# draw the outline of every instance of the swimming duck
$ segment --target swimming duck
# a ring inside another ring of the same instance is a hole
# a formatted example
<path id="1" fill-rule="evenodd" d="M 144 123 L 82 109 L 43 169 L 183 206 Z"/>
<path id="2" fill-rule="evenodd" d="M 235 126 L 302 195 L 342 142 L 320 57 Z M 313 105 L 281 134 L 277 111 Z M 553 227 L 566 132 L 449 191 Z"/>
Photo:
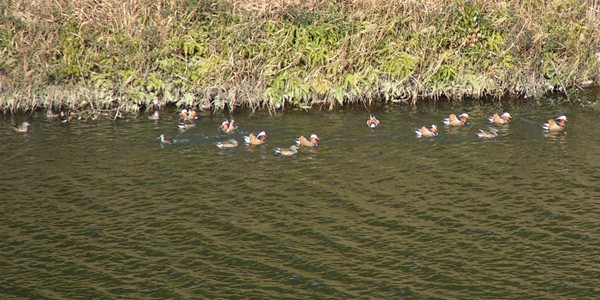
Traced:
<path id="1" fill-rule="evenodd" d="M 566 124 L 564 124 L 568 121 L 566 116 L 565 115 L 561 115 L 556 118 L 557 119 L 552 119 L 548 120 L 548 123 L 544 123 L 542 126 L 544 131 L 552 132 L 556 132 L 561 131 L 563 130 Z"/>
<path id="2" fill-rule="evenodd" d="M 194 109 L 188 111 L 187 120 L 192 121 L 198 119 L 197 113 L 198 112 Z"/>
<path id="3" fill-rule="evenodd" d="M 368 118 L 367 123 L 368 127 L 372 128 L 376 128 L 380 123 L 380 122 L 374 115 L 370 115 L 369 120 Z"/>
<path id="4" fill-rule="evenodd" d="M 467 113 L 463 113 L 457 118 L 455 114 L 451 114 L 448 118 L 444 119 L 443 122 L 445 126 L 451 126 L 453 127 L 462 126 L 466 124 L 470 118 L 468 114 Z"/>
<path id="5" fill-rule="evenodd" d="M 46 117 L 50 119 L 55 119 L 60 117 L 60 115 L 56 113 L 50 108 L 50 110 L 49 108 L 46 114 Z"/>
<path id="6" fill-rule="evenodd" d="M 196 123 L 192 122 L 194 121 L 185 120 L 183 121 L 178 123 L 178 127 L 181 129 L 187 129 L 194 128 L 196 127 Z"/>
<path id="7" fill-rule="evenodd" d="M 183 108 L 179 115 L 179 121 L 178 126 L 180 129 L 184 129 L 195 128 L 197 124 L 193 121 L 197 119 L 197 115 L 196 110 L 190 110 Z"/>
<path id="8" fill-rule="evenodd" d="M 236 132 L 237 128 L 237 124 L 235 124 L 235 120 L 231 119 L 231 121 L 225 120 L 222 123 L 220 128 L 223 133 L 228 133 L 232 134 Z"/>
<path id="9" fill-rule="evenodd" d="M 490 128 L 489 131 L 485 131 L 481 129 L 479 129 L 479 131 L 477 134 L 479 138 L 494 138 L 498 136 L 498 130 L 495 128 Z"/>
<path id="10" fill-rule="evenodd" d="M 19 126 L 13 125 L 13 129 L 17 132 L 22 133 L 28 132 L 31 127 L 31 124 L 29 122 L 25 121 Z"/>
<path id="11" fill-rule="evenodd" d="M 185 120 L 187 120 L 188 116 L 188 110 L 184 108 L 185 109 L 182 109 L 179 115 L 179 121 L 182 122 Z"/>
<path id="12" fill-rule="evenodd" d="M 429 129 L 425 126 L 423 126 L 419 129 L 420 128 L 415 128 L 415 133 L 417 137 L 430 137 L 437 136 L 438 134 L 437 126 L 434 124 L 432 124 Z"/>
<path id="13" fill-rule="evenodd" d="M 296 154 L 298 151 L 298 147 L 297 145 L 293 145 L 288 148 L 274 148 L 274 152 L 277 154 L 281 154 L 283 156 L 290 156 Z"/>
<path id="14" fill-rule="evenodd" d="M 308 141 L 304 136 L 300 136 L 296 141 L 296 144 L 299 146 L 312 147 L 318 146 L 318 141 L 321 139 L 315 134 L 311 134 L 310 138 Z"/>
<path id="15" fill-rule="evenodd" d="M 498 124 L 500 125 L 509 123 L 511 121 L 512 117 L 508 112 L 504 112 L 503 114 L 499 116 L 496 112 L 494 115 L 488 117 L 488 121 L 491 123 Z"/>
<path id="16" fill-rule="evenodd" d="M 72 123 L 73 121 L 73 117 L 71 113 L 72 112 L 69 112 L 61 111 L 60 116 L 61 122 L 64 123 Z"/>
<path id="17" fill-rule="evenodd" d="M 245 143 L 252 145 L 257 145 L 264 144 L 266 141 L 266 134 L 263 130 L 262 132 L 255 136 L 254 133 L 252 133 L 248 136 L 244 136 Z"/>
<path id="18" fill-rule="evenodd" d="M 238 142 L 234 139 L 229 139 L 229 140 L 221 142 L 217 142 L 216 145 L 218 147 L 222 149 L 225 148 L 233 148 L 238 146 Z"/>
<path id="19" fill-rule="evenodd" d="M 222 123 L 220 127 L 220 130 L 224 133 L 226 133 L 229 127 L 229 122 L 226 118 Z"/>
<path id="20" fill-rule="evenodd" d="M 170 137 L 166 136 L 165 134 L 161 134 L 158 138 L 160 140 L 161 144 L 172 144 L 176 141 Z"/>
<path id="21" fill-rule="evenodd" d="M 154 111 L 154 113 L 153 114 L 148 116 L 148 119 L 154 120 L 158 120 L 160 119 L 160 115 L 159 111 Z"/>

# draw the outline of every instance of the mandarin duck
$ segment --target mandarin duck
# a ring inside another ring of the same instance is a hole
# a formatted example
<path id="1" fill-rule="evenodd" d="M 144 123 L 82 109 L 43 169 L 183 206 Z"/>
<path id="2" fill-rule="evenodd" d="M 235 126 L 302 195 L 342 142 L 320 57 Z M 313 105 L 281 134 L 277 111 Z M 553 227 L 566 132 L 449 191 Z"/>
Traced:
<path id="1" fill-rule="evenodd" d="M 187 129 L 194 128 L 196 127 L 196 123 L 187 119 L 184 120 L 178 123 L 178 127 L 181 129 Z"/>
<path id="2" fill-rule="evenodd" d="M 468 114 L 467 113 L 463 113 L 458 117 L 457 118 L 455 114 L 451 114 L 448 118 L 444 119 L 443 122 L 445 126 L 449 126 L 456 127 L 465 125 L 469 120 L 470 118 Z"/>
<path id="3" fill-rule="evenodd" d="M 198 119 L 197 113 L 196 109 L 193 109 L 188 111 L 187 120 L 192 121 Z"/>
<path id="4" fill-rule="evenodd" d="M 252 133 L 248 136 L 244 136 L 245 143 L 251 145 L 257 145 L 264 144 L 266 141 L 267 134 L 263 131 L 259 133 L 259 134 L 255 136 L 254 133 Z"/>
<path id="5" fill-rule="evenodd" d="M 565 125 L 568 120 L 566 116 L 565 115 L 561 115 L 556 118 L 557 119 L 552 119 L 548 120 L 548 123 L 544 123 L 542 126 L 543 130 L 549 132 L 556 132 L 564 130 Z"/>
<path id="6" fill-rule="evenodd" d="M 508 112 L 504 112 L 502 115 L 498 115 L 496 112 L 494 115 L 488 117 L 488 121 L 491 123 L 498 124 L 500 125 L 509 123 L 511 121 L 512 117 Z"/>
<path id="7" fill-rule="evenodd" d="M 71 112 L 69 111 L 70 112 L 61 111 L 60 115 L 60 119 L 62 123 L 68 124 L 72 123 L 74 118 L 73 117 Z"/>
<path id="8" fill-rule="evenodd" d="M 223 133 L 227 133 L 231 134 L 235 133 L 238 127 L 237 128 L 237 124 L 235 124 L 235 120 L 233 119 L 230 120 L 232 121 L 224 120 L 222 123 L 220 127 L 220 128 Z"/>
<path id="9" fill-rule="evenodd" d="M 296 145 L 298 146 L 313 147 L 318 146 L 318 141 L 321 139 L 315 134 L 311 134 L 310 139 L 306 139 L 304 136 L 300 136 L 296 141 Z"/>
<path id="10" fill-rule="evenodd" d="M 367 124 L 369 128 L 376 128 L 380 123 L 380 122 L 374 115 L 370 115 L 369 119 L 367 120 Z"/>
<path id="11" fill-rule="evenodd" d="M 419 130 L 419 128 L 415 128 L 415 133 L 417 137 L 433 137 L 438 135 L 437 125 L 433 124 L 428 128 L 426 126 L 422 126 Z"/>
<path id="12" fill-rule="evenodd" d="M 179 115 L 179 122 L 184 122 L 182 121 L 187 120 L 188 116 L 188 110 L 184 108 L 185 109 L 182 109 Z"/>

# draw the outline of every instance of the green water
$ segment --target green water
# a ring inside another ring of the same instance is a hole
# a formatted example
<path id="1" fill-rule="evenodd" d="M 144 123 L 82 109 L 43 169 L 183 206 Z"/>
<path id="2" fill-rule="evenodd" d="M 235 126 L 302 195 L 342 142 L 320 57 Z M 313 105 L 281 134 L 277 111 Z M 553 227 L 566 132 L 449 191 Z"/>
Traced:
<path id="1" fill-rule="evenodd" d="M 46 119 L 43 113 L 23 116 L 0 115 L 0 299 L 596 299 L 600 298 L 600 163 L 599 113 L 570 107 L 545 107 L 526 102 L 510 102 L 501 107 L 497 104 L 425 105 L 415 108 L 401 106 L 351 107 L 335 111 L 288 111 L 275 114 L 236 112 L 239 148 L 220 150 L 213 143 L 230 138 L 217 130 L 225 115 L 202 113 L 197 127 L 181 133 L 177 128 L 177 111 L 166 111 L 158 122 L 142 118 L 113 121 L 107 120 L 67 125 Z M 303 149 L 294 157 L 281 157 L 273 154 L 273 147 L 290 146 L 300 134 L 318 133 L 322 140 L 317 149 Z M 500 128 L 499 137 L 483 141 L 476 136 L 477 129 L 488 129 L 487 116 L 507 109 L 515 118 L 512 124 Z M 562 112 L 569 117 L 565 134 L 544 136 L 540 125 Z M 468 111 L 474 124 L 450 131 L 442 126 L 443 117 Z M 263 130 L 268 133 L 268 144 L 252 148 L 245 146 L 241 135 Z M 441 135 L 432 139 L 415 139 L 413 128 L 436 123 Z M 33 125 L 30 133 L 15 133 L 9 125 L 27 118 Z M 381 126 L 371 131 L 365 122 L 371 112 L 379 118 Z M 163 132 L 181 142 L 162 146 L 157 138 Z"/>

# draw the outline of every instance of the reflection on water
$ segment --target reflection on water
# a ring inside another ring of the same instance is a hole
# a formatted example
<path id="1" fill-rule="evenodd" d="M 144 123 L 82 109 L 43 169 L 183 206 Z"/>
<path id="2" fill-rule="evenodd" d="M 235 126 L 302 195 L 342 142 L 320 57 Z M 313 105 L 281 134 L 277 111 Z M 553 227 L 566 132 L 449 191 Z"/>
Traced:
<path id="1" fill-rule="evenodd" d="M 599 252 L 600 204 L 600 135 L 596 134 L 598 114 L 565 108 L 561 111 L 524 104 L 507 104 L 515 122 L 499 128 L 498 138 L 483 140 L 477 137 L 478 129 L 488 129 L 487 115 L 503 110 L 496 105 L 465 104 L 454 107 L 440 105 L 415 108 L 386 106 L 369 111 L 359 106 L 335 111 L 294 111 L 274 114 L 241 112 L 234 115 L 240 127 L 235 135 L 220 134 L 219 127 L 226 115 L 201 115 L 198 126 L 183 132 L 177 129 L 177 111 L 165 113 L 159 122 L 144 118 L 67 125 L 47 120 L 43 114 L 17 117 L 32 121 L 32 132 L 16 134 L 10 127 L 14 119 L 4 114 L 0 120 L 0 195 L 0 235 L 2 250 L 0 294 L 8 298 L 77 298 L 328 299 L 432 299 L 529 299 L 533 298 L 588 299 L 600 297 Z M 285 157 L 274 154 L 273 147 L 290 147 L 298 136 L 317 133 L 321 139 L 318 149 L 301 148 L 295 156 Z M 569 117 L 566 133 L 544 136 L 540 125 L 561 112 Z M 464 111 L 470 113 L 473 124 L 463 128 L 444 128 L 442 118 Z M 264 130 L 268 135 L 268 144 L 254 147 L 244 146 L 242 136 Z M 441 134 L 434 138 L 415 138 L 414 128 L 437 123 Z M 240 144 L 237 148 L 219 149 L 214 143 L 234 137 Z M 364 124 L 370 113 L 374 113 L 382 124 L 373 131 Z M 159 134 L 167 134 L 180 142 L 160 145 Z"/>

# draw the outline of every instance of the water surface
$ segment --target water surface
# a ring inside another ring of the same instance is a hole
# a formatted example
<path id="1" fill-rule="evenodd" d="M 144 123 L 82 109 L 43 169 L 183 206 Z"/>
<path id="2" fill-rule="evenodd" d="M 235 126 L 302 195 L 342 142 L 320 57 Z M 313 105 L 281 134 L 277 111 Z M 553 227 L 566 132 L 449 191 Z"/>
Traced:
<path id="1" fill-rule="evenodd" d="M 0 253 L 0 294 L 2 298 L 43 299 L 320 299 L 600 299 L 600 140 L 597 112 L 568 107 L 545 107 L 518 101 L 507 103 L 446 105 L 354 107 L 333 111 L 288 111 L 275 114 L 235 112 L 240 132 L 232 136 L 242 143 L 242 134 L 266 130 L 269 144 L 253 148 L 218 149 L 213 143 L 230 138 L 217 131 L 224 114 L 202 113 L 198 127 L 182 132 L 177 129 L 176 111 L 166 111 L 158 123 L 146 118 L 66 124 L 46 119 L 42 113 L 24 116 L 0 115 Z M 300 134 L 318 133 L 322 142 L 317 149 L 302 149 L 295 157 L 278 157 L 272 147 L 290 146 Z M 487 116 L 507 109 L 514 117 L 514 123 L 500 128 L 500 137 L 483 141 L 475 136 L 478 129 L 488 129 Z M 546 137 L 540 125 L 561 112 L 569 117 L 566 133 Z M 442 126 L 442 119 L 460 111 L 471 114 L 473 125 L 451 131 Z M 441 132 L 435 139 L 416 139 L 413 128 L 437 123 Z M 34 129 L 25 135 L 13 132 L 11 123 L 30 119 Z M 370 131 L 365 122 L 371 112 L 383 122 L 379 128 Z M 164 132 L 181 142 L 162 146 L 156 138 Z"/>

